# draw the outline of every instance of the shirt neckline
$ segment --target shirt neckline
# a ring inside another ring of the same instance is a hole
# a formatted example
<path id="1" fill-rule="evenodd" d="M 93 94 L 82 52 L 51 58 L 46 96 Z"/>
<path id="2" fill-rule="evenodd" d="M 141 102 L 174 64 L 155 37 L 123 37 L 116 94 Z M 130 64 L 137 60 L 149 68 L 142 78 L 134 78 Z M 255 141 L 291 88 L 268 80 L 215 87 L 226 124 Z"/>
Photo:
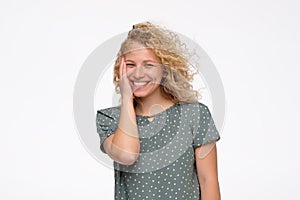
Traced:
<path id="1" fill-rule="evenodd" d="M 178 104 L 174 103 L 171 105 L 171 106 L 164 110 L 160 112 L 150 116 L 148 115 L 140 115 L 136 114 L 137 117 L 148 118 L 152 118 L 159 115 L 163 114 L 170 110 Z"/>

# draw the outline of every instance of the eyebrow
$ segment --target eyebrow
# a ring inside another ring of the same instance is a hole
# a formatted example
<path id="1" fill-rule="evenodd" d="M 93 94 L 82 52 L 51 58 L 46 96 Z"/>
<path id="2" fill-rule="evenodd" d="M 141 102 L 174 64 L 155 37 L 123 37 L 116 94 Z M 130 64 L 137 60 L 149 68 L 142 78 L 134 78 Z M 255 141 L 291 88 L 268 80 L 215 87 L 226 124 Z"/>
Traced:
<path id="1" fill-rule="evenodd" d="M 142 62 L 151 62 L 156 63 L 156 61 L 150 60 L 145 60 Z M 125 62 L 131 62 L 135 63 L 135 61 L 131 60 L 125 60 Z"/>

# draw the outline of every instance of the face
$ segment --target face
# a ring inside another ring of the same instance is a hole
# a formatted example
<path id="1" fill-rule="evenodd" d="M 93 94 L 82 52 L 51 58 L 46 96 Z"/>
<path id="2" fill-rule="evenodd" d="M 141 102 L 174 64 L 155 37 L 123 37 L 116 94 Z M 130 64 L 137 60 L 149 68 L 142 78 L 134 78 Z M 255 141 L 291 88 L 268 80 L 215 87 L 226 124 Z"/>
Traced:
<path id="1" fill-rule="evenodd" d="M 160 60 L 152 50 L 148 48 L 141 48 L 143 49 L 136 50 L 129 53 L 124 56 L 126 64 L 127 74 L 131 86 L 133 91 L 134 96 L 142 98 L 156 95 L 160 95 L 160 84 L 163 74 L 163 69 Z"/>

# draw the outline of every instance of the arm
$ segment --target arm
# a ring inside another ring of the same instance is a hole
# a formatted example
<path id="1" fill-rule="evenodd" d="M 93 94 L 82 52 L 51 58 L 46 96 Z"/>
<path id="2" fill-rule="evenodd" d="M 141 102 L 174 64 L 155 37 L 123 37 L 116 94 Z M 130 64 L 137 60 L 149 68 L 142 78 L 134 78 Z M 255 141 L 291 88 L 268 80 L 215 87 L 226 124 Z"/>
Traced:
<path id="1" fill-rule="evenodd" d="M 219 200 L 221 199 L 220 195 L 220 191 L 218 179 L 217 164 L 217 151 L 215 142 L 214 142 L 198 147 L 195 150 L 195 155 L 197 170 L 198 178 L 201 191 L 201 200 Z"/>
<path id="2" fill-rule="evenodd" d="M 122 164 L 129 165 L 133 164 L 137 159 L 139 154 L 140 148 L 140 143 L 136 121 L 136 117 L 133 104 L 133 96 L 126 73 L 126 67 L 123 57 L 122 59 L 119 72 L 120 78 L 120 87 L 122 99 L 121 110 L 118 128 L 115 133 L 108 137 L 104 142 L 104 146 L 105 150 L 110 157 L 117 162 Z"/>

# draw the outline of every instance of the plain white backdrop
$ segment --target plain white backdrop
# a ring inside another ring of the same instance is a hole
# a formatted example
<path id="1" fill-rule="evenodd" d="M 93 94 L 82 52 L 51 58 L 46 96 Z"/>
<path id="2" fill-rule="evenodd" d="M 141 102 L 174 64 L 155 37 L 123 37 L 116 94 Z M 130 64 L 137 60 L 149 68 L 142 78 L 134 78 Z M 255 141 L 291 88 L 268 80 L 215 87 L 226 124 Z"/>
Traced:
<path id="1" fill-rule="evenodd" d="M 299 2 L 295 0 L 256 0 L 168 1 L 73 1 L 68 0 L 58 1 L 7 1 L 0 1 L 0 75 L 1 107 L 0 158 L 0 199 L 10 200 L 19 199 L 34 199 L 112 200 L 114 189 L 113 170 L 102 165 L 91 156 L 83 146 L 76 130 L 73 117 L 73 92 L 76 78 L 83 63 L 90 53 L 103 42 L 115 35 L 129 30 L 134 23 L 149 20 L 156 22 L 193 39 L 205 50 L 214 63 L 222 79 L 226 96 L 226 117 L 218 147 L 219 177 L 222 199 L 233 200 L 298 199 L 300 195 L 299 185 L 300 179 L 299 132 L 299 79 L 300 25 Z"/>

